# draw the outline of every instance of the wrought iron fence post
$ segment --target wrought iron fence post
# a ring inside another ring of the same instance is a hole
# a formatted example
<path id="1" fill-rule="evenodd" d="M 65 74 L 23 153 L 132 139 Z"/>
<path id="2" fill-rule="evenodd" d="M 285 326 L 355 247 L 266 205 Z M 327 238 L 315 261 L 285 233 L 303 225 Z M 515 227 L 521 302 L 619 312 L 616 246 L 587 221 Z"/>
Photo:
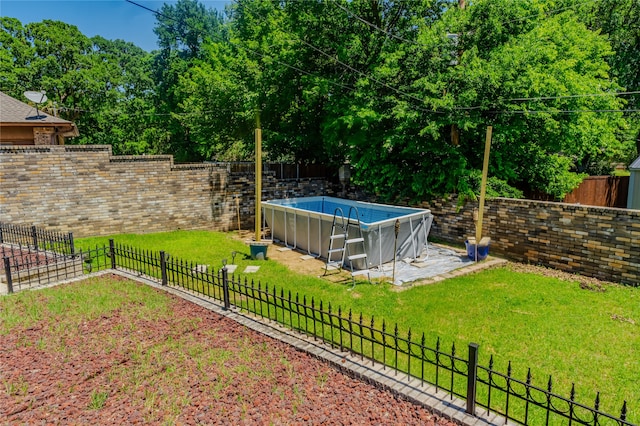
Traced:
<path id="1" fill-rule="evenodd" d="M 111 268 L 114 269 L 118 269 L 116 268 L 115 249 L 115 244 L 113 239 L 109 239 L 109 253 L 111 260 Z"/>
<path id="2" fill-rule="evenodd" d="M 38 250 L 38 245 L 37 230 L 35 225 L 32 225 L 31 229 L 33 244 L 35 249 Z"/>
<path id="3" fill-rule="evenodd" d="M 162 285 L 167 287 L 168 283 L 166 262 L 166 260 L 165 251 L 160 251 L 160 261 L 161 273 Z"/>
<path id="4" fill-rule="evenodd" d="M 11 294 L 13 293 L 13 288 L 11 271 L 11 267 L 10 260 L 8 257 L 3 257 L 5 272 L 7 280 L 8 293 Z"/>
<path id="5" fill-rule="evenodd" d="M 4 243 L 3 232 L 3 227 L 4 229 L 3 223 L 0 223 L 0 244 Z"/>
<path id="6" fill-rule="evenodd" d="M 75 256 L 75 249 L 73 236 L 73 232 L 69 232 L 68 235 L 69 242 L 70 246 L 71 255 L 74 256 Z"/>
<path id="7" fill-rule="evenodd" d="M 224 308 L 225 310 L 229 310 L 231 306 L 230 303 L 229 289 L 228 276 L 228 272 L 226 266 L 222 268 L 222 276 L 223 292 Z"/>
<path id="8" fill-rule="evenodd" d="M 473 415 L 475 415 L 476 395 L 477 376 L 478 354 L 479 345 L 475 343 L 469 343 L 468 365 L 467 390 L 466 413 Z"/>

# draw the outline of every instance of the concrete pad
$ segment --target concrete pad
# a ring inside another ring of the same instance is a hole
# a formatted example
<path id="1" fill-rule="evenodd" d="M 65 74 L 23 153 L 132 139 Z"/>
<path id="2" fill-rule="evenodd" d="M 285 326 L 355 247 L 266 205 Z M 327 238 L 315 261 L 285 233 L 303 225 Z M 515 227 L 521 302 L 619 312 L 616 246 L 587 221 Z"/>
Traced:
<path id="1" fill-rule="evenodd" d="M 428 249 L 424 249 L 417 261 L 412 263 L 409 258 L 396 261 L 395 268 L 395 280 L 394 284 L 398 286 L 414 281 L 428 279 L 434 279 L 439 276 L 443 276 L 455 270 L 465 267 L 468 267 L 474 263 L 457 251 L 449 248 L 430 244 Z M 383 269 L 377 268 L 371 269 L 371 278 L 391 278 L 392 276 L 393 262 L 383 265 Z"/>
<path id="2" fill-rule="evenodd" d="M 260 266 L 247 266 L 244 271 L 244 273 L 257 273 L 260 268 Z"/>
<path id="3" fill-rule="evenodd" d="M 315 256 L 309 255 L 304 255 L 299 258 L 302 260 L 308 260 L 315 259 Z"/>
<path id="4" fill-rule="evenodd" d="M 193 272 L 200 273 L 206 273 L 208 269 L 209 265 L 202 265 L 198 264 L 193 268 Z"/>

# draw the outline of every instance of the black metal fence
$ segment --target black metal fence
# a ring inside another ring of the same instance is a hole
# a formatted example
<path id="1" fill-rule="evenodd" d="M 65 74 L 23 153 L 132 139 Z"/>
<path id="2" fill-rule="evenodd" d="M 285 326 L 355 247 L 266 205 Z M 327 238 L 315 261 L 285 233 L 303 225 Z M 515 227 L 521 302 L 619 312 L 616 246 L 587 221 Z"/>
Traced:
<path id="1" fill-rule="evenodd" d="M 460 353 L 455 345 L 444 349 L 438 339 L 433 346 L 428 346 L 424 333 L 416 333 L 411 330 L 401 331 L 396 324 L 392 325 L 374 318 L 365 318 L 362 313 L 356 314 L 317 300 L 251 281 L 235 276 L 228 277 L 227 270 L 205 271 L 195 263 L 172 257 L 162 251 L 156 252 L 120 245 L 111 240 L 108 247 L 98 247 L 78 254 L 84 273 L 107 269 L 118 269 L 153 279 L 165 286 L 171 285 L 221 301 L 226 309 L 234 307 L 282 325 L 359 357 L 364 362 L 380 363 L 395 374 L 417 379 L 423 384 L 429 384 L 442 391 L 465 400 L 467 413 L 475 414 L 482 409 L 500 414 L 507 419 L 520 424 L 551 425 L 634 425 L 627 417 L 627 403 L 623 403 L 619 415 L 608 414 L 600 409 L 600 396 L 596 394 L 593 406 L 578 402 L 573 388 L 568 398 L 554 393 L 551 377 L 544 388 L 533 385 L 530 371 L 524 380 L 514 377 L 510 363 L 505 373 L 495 369 L 492 357 L 488 366 L 478 365 L 478 345 L 469 344 L 466 353 Z"/>
<path id="2" fill-rule="evenodd" d="M 36 249 L 32 245 L 26 246 L 11 244 L 13 245 L 0 245 L 0 293 L 12 293 L 29 288 L 42 286 L 81 276 L 96 270 L 110 268 L 111 264 L 106 264 L 108 248 L 96 248 L 92 250 L 81 251 L 74 254 L 60 253 L 48 250 Z"/>
<path id="3" fill-rule="evenodd" d="M 432 385 L 437 389 L 466 400 L 466 412 L 475 414 L 481 408 L 503 415 L 507 419 L 521 424 L 570 425 L 633 425 L 627 418 L 627 405 L 625 400 L 618 415 L 608 414 L 600 410 L 600 396 L 596 394 L 593 407 L 578 402 L 573 388 L 568 398 L 553 392 L 551 377 L 545 389 L 533 385 L 530 372 L 524 381 L 513 376 L 510 363 L 506 373 L 494 369 L 492 357 L 488 366 L 478 365 L 478 346 L 471 343 L 466 354 L 459 354 L 455 345 L 444 349 L 438 339 L 433 347 L 427 345 L 424 333 L 401 332 L 396 324 L 393 325 L 334 307 L 328 303 L 289 292 L 234 276 L 229 277 L 225 268 L 213 272 L 201 270 L 197 264 L 172 257 L 163 252 L 150 252 L 116 244 L 111 240 L 108 255 L 113 269 L 121 268 L 156 279 L 164 285 L 172 285 L 222 301 L 226 310 L 235 307 L 280 324 L 344 351 L 350 352 L 364 360 L 380 363 L 397 375 L 402 374 Z"/>
<path id="4" fill-rule="evenodd" d="M 10 244 L 28 247 L 34 250 L 52 251 L 60 254 L 71 255 L 75 254 L 73 234 L 69 233 L 54 232 L 33 226 L 26 226 L 14 225 L 0 222 L 0 244 Z"/>
<path id="5" fill-rule="evenodd" d="M 315 178 L 332 179 L 336 177 L 338 172 L 336 168 L 332 168 L 321 164 L 275 163 L 269 162 L 263 162 L 263 172 L 273 172 L 277 180 L 285 180 L 289 179 L 294 180 L 308 178 Z M 236 173 L 253 173 L 255 170 L 255 162 L 214 162 L 212 163 L 221 167 L 226 167 L 229 172 Z"/>

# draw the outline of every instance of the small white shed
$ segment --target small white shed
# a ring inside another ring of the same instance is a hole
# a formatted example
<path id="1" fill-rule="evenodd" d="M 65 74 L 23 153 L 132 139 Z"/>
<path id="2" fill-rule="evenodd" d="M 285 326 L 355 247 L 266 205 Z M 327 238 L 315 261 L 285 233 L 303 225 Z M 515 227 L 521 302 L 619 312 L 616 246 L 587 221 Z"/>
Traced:
<path id="1" fill-rule="evenodd" d="M 640 210 L 640 156 L 629 166 L 630 175 L 628 192 L 627 205 L 627 209 L 636 209 Z"/>

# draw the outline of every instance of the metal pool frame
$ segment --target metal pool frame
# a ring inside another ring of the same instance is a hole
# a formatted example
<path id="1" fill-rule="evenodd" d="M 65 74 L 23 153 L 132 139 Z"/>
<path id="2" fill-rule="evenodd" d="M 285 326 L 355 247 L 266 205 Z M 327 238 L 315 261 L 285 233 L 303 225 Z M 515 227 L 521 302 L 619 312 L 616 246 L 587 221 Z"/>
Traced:
<path id="1" fill-rule="evenodd" d="M 345 216 L 351 207 L 374 210 L 380 214 L 389 216 L 389 218 L 370 223 L 360 221 L 367 253 L 368 265 L 356 264 L 355 268 L 362 269 L 379 266 L 394 259 L 394 243 L 395 235 L 394 226 L 397 218 L 400 223 L 395 259 L 419 259 L 426 244 L 433 218 L 431 210 L 363 202 L 330 197 L 318 196 L 263 201 L 262 205 L 264 225 L 270 227 L 271 239 L 283 242 L 287 248 L 306 250 L 309 255 L 319 256 L 326 259 L 333 218 L 333 214 L 319 212 L 296 207 L 297 204 L 308 202 L 325 202 L 341 204 Z M 404 213 L 400 217 L 397 213 Z"/>

